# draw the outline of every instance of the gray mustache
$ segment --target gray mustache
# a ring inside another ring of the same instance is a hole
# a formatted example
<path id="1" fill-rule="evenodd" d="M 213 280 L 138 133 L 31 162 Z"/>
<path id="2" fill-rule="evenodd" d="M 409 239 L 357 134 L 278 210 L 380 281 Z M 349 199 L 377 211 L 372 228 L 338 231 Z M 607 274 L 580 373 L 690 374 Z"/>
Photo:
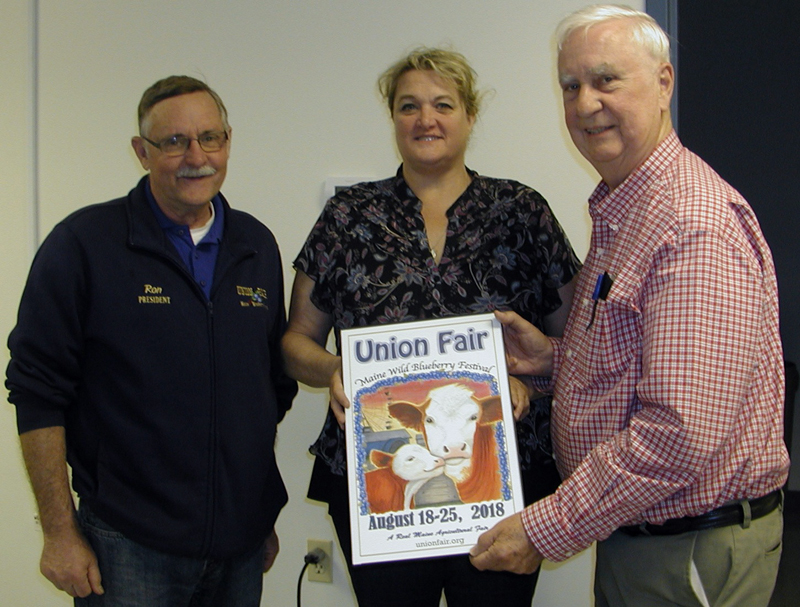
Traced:
<path id="1" fill-rule="evenodd" d="M 176 175 L 177 177 L 182 178 L 202 177 L 214 175 L 217 171 L 212 167 L 207 165 L 202 167 L 196 168 L 187 167 L 182 169 L 179 169 Z"/>

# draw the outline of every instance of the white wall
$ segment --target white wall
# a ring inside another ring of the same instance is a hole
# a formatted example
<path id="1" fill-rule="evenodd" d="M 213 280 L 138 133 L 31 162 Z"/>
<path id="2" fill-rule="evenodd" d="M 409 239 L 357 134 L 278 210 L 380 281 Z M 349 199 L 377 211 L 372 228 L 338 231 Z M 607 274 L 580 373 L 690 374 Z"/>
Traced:
<path id="1" fill-rule="evenodd" d="M 581 257 L 588 247 L 589 226 L 584 205 L 597 177 L 573 149 L 562 123 L 554 69 L 553 27 L 564 14 L 589 2 L 581 0 L 410 1 L 393 3 L 370 0 L 235 0 L 141 0 L 134 2 L 99 0 L 4 0 L 0 23 L 3 144 L 0 148 L 3 169 L 0 256 L 5 295 L 0 303 L 0 334 L 4 338 L 13 326 L 17 302 L 35 245 L 34 228 L 43 237 L 59 219 L 75 208 L 121 195 L 132 187 L 142 173 L 128 143 L 135 130 L 135 109 L 142 91 L 161 76 L 182 72 L 206 79 L 225 99 L 233 129 L 233 149 L 224 192 L 233 205 L 255 214 L 273 229 L 283 252 L 287 290 L 293 277 L 291 262 L 322 206 L 323 183 L 327 176 L 388 177 L 398 166 L 388 117 L 375 92 L 375 80 L 383 69 L 415 45 L 451 45 L 471 59 L 483 88 L 493 89 L 473 136 L 467 165 L 485 174 L 518 179 L 539 189 L 550 202 Z M 263 605 L 292 605 L 307 538 L 328 539 L 335 537 L 323 506 L 304 499 L 312 461 L 305 449 L 317 436 L 326 406 L 323 392 L 303 389 L 279 431 L 278 457 L 290 494 L 290 504 L 277 523 L 283 549 L 275 567 L 266 577 Z M 5 406 L 0 414 L 0 560 L 0 605 L 70 605 L 37 573 L 41 536 L 34 522 L 35 510 L 19 457 L 12 406 Z M 546 565 L 537 590 L 536 605 L 580 607 L 591 604 L 590 552 L 560 566 Z M 354 605 L 339 553 L 334 564 L 334 585 L 304 582 L 303 604 L 322 607 Z M 37 113 L 32 108 L 34 84 L 39 90 Z M 0 363 L 5 368 L 8 352 L 2 348 Z M 34 124 L 39 129 L 38 146 L 33 143 Z M 32 36 L 38 23 L 38 45 Z"/>
<path id="2" fill-rule="evenodd" d="M 20 293 L 34 249 L 33 228 L 33 155 L 32 135 L 33 113 L 31 92 L 33 83 L 31 2 L 27 0 L 3 0 L 0 21 L 0 108 L 0 129 L 5 143 L 0 146 L 0 207 L 2 214 L 0 225 L 0 258 L 3 293 L 0 303 L 0 335 L 3 341 L 13 325 Z M 35 508 L 24 471 L 18 444 L 13 406 L 0 406 L 0 513 L 0 599 L 0 604 L 11 606 L 66 604 L 38 572 L 38 560 L 41 548 L 40 535 L 33 519 Z M 0 349 L 0 365 L 4 370 L 8 360 L 6 347 Z"/>

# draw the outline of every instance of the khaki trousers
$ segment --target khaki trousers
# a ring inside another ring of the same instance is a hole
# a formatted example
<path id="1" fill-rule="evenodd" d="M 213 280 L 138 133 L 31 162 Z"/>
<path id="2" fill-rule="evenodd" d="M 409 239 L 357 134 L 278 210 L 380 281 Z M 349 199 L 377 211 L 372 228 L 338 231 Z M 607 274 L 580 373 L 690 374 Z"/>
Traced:
<path id="1" fill-rule="evenodd" d="M 775 585 L 782 548 L 783 515 L 781 506 L 773 512 L 752 522 L 748 528 L 737 525 L 670 536 L 649 536 L 631 537 L 618 530 L 607 539 L 597 544 L 595 579 L 595 607 L 658 607 L 665 606 L 706 607 L 767 607 Z"/>

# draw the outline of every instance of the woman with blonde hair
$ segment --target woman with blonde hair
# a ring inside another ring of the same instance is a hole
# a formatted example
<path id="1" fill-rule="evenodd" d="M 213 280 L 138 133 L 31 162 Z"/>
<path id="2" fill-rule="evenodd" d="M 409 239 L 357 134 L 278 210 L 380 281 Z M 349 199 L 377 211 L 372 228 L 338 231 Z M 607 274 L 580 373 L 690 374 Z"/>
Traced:
<path id="1" fill-rule="evenodd" d="M 450 607 L 497 604 L 507 607 L 530 605 L 538 576 L 476 571 L 466 555 L 428 559 L 353 566 L 351 560 L 347 481 L 345 474 L 344 406 L 348 406 L 341 382 L 341 357 L 325 349 L 329 331 L 334 328 L 338 346 L 339 331 L 345 328 L 488 312 L 497 309 L 516 311 L 549 334 L 561 335 L 571 303 L 574 283 L 580 265 L 564 233 L 542 196 L 521 183 L 482 176 L 465 166 L 465 153 L 480 104 L 474 72 L 462 55 L 448 50 L 422 48 L 414 51 L 388 69 L 379 79 L 379 88 L 389 107 L 402 164 L 393 178 L 351 186 L 330 198 L 294 264 L 297 271 L 292 296 L 289 326 L 282 345 L 289 375 L 310 386 L 330 388 L 330 408 L 322 433 L 310 451 L 316 456 L 308 498 L 327 502 L 348 566 L 359 605 L 384 607 L 412 605 L 438 607 L 443 590 Z M 549 451 L 549 399 L 533 399 L 533 389 L 512 377 L 512 392 L 526 504 L 552 492 L 560 481 Z"/>

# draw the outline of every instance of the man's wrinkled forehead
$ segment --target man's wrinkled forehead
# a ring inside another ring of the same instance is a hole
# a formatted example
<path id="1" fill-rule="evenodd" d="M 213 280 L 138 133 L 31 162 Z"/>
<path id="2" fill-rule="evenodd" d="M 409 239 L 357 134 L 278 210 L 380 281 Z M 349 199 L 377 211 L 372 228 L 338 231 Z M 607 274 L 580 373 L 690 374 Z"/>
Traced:
<path id="1" fill-rule="evenodd" d="M 212 95 L 205 91 L 192 91 L 192 92 L 171 96 L 164 99 L 160 100 L 148 109 L 143 118 L 141 127 L 143 133 L 149 132 L 156 124 L 158 120 L 158 126 L 170 126 L 162 124 L 165 119 L 162 110 L 167 103 L 173 106 L 172 117 L 181 115 L 181 109 L 184 103 L 188 102 L 188 99 L 193 96 L 202 96 L 208 100 L 209 104 L 213 103 L 217 110 L 216 114 L 219 118 L 219 125 L 210 126 L 207 130 L 227 130 L 223 116 Z M 180 134 L 178 132 L 169 134 Z"/>
<path id="2" fill-rule="evenodd" d="M 561 85 L 579 79 L 593 80 L 607 76 L 619 76 L 621 72 L 629 72 L 649 69 L 651 63 L 654 71 L 660 64 L 647 47 L 630 35 L 630 24 L 621 19 L 593 25 L 573 31 L 565 41 L 558 54 L 557 60 L 558 80 Z"/>

